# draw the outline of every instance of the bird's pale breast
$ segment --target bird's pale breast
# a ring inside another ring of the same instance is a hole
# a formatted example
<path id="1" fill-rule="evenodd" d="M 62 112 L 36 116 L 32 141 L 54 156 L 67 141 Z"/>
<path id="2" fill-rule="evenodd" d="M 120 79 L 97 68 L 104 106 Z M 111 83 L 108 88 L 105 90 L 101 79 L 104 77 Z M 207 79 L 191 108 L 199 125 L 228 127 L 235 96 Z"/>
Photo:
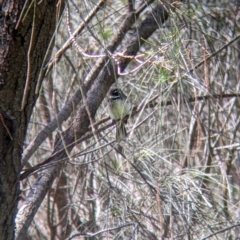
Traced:
<path id="1" fill-rule="evenodd" d="M 130 114 L 131 106 L 131 104 L 127 102 L 124 102 L 124 104 L 120 101 L 118 100 L 116 100 L 112 102 L 109 107 L 110 108 L 109 113 L 110 117 L 115 120 L 121 119 L 125 117 L 126 115 Z"/>

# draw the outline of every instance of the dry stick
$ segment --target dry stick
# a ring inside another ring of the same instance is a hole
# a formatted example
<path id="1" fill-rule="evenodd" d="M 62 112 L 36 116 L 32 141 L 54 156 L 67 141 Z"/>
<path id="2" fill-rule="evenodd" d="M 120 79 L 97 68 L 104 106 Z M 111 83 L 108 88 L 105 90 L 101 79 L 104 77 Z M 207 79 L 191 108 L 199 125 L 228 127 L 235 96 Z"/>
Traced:
<path id="1" fill-rule="evenodd" d="M 133 225 L 136 227 L 139 224 L 135 223 L 126 223 L 122 224 L 118 226 L 114 227 L 101 230 L 95 233 L 86 232 L 73 234 L 73 235 L 68 238 L 68 240 L 70 240 L 74 238 L 79 236 L 94 237 L 105 232 L 111 231 L 127 227 Z"/>
<path id="2" fill-rule="evenodd" d="M 205 60 L 206 62 L 210 59 L 215 56 L 223 50 L 228 47 L 240 38 L 240 34 L 238 35 L 233 39 L 226 44 L 224 45 L 220 48 L 205 59 L 204 59 L 199 63 L 194 66 L 190 71 L 191 72 L 196 69 L 200 67 L 203 63 L 204 65 Z"/>
<path id="3" fill-rule="evenodd" d="M 69 4 L 67 2 L 67 12 L 66 16 L 67 20 L 67 26 L 68 32 L 70 36 L 70 38 L 77 49 L 82 56 L 90 58 L 101 58 L 107 55 L 105 54 L 90 54 L 86 53 L 82 47 L 78 44 L 75 37 L 72 32 L 72 30 L 70 24 Z M 82 19 L 83 22 L 85 26 L 89 32 L 94 38 L 99 44 L 99 40 L 95 37 L 95 36 L 91 29 L 91 28 L 88 27 L 88 25 L 84 19 Z M 78 15 L 80 15 L 80 12 L 79 12 L 77 7 L 73 1 L 71 0 L 69 0 L 73 5 Z M 101 43 L 100 44 L 103 47 Z"/>
<path id="4" fill-rule="evenodd" d="M 195 133 L 197 126 L 198 120 L 197 113 L 198 115 L 198 110 L 196 105 L 195 105 L 192 111 L 190 123 L 189 128 L 189 133 L 187 145 L 188 146 L 187 151 L 187 153 L 189 153 L 193 151 L 193 148 L 195 139 L 196 131 Z M 186 155 L 184 160 L 182 164 L 182 167 L 185 168 L 190 166 L 189 159 L 189 157 L 190 156 Z M 203 103 L 199 106 L 200 112 L 201 112 L 204 106 L 204 103 Z M 194 102 L 196 103 L 196 99 Z M 187 101 L 188 103 L 190 102 L 188 101 Z"/>
<path id="5" fill-rule="evenodd" d="M 60 50 L 56 53 L 54 59 L 48 64 L 45 75 L 46 74 L 47 75 L 55 64 L 60 60 L 62 56 L 71 45 L 73 42 L 73 36 L 74 38 L 76 37 L 81 33 L 86 26 L 93 18 L 96 14 L 102 8 L 106 1 L 107 0 L 100 0 L 93 9 L 88 15 L 83 23 L 79 25 L 79 26 L 74 32 L 71 37 L 67 40 Z"/>
<path id="6" fill-rule="evenodd" d="M 2 124 L 6 130 L 11 140 L 13 140 L 12 134 L 11 133 L 4 120 L 4 118 L 1 112 L 0 115 L 0 122 L 2 122 Z"/>
<path id="7" fill-rule="evenodd" d="M 227 146 L 230 147 L 229 151 L 228 150 L 227 156 L 226 158 L 228 162 L 227 167 L 230 168 L 232 167 L 234 158 L 233 157 L 232 158 L 234 149 L 234 148 L 230 146 L 233 146 L 237 144 L 235 143 L 234 145 L 234 143 L 236 139 L 236 135 L 238 134 L 240 125 L 240 116 L 235 124 L 233 131 L 233 136 L 231 136 L 231 140 L 229 145 Z M 231 110 L 236 106 L 235 103 L 237 101 L 233 101 L 232 106 L 230 108 Z M 229 119 L 231 115 L 233 117 L 231 113 L 234 111 L 229 111 L 229 115 L 228 113 Z M 228 169 L 227 171 L 229 174 L 230 169 Z M 237 143 L 238 147 L 239 145 L 239 143 Z"/>
<path id="8" fill-rule="evenodd" d="M 79 102 L 81 99 L 81 95 L 79 89 L 65 105 L 61 111 L 58 114 L 47 126 L 42 129 L 39 133 L 32 141 L 24 151 L 22 157 L 22 165 L 26 164 L 27 162 L 34 153 L 38 148 L 52 132 L 56 129 L 58 125 L 60 125 L 69 117 L 72 112 L 74 108 Z"/>
<path id="9" fill-rule="evenodd" d="M 44 57 L 42 61 L 42 64 L 40 68 L 38 77 L 37 82 L 35 89 L 35 95 L 37 95 L 38 96 L 40 89 L 42 85 L 43 80 L 44 80 L 46 69 L 46 60 L 50 58 L 49 55 L 51 54 L 52 48 L 53 45 L 55 40 L 55 36 L 56 36 L 60 25 L 62 22 L 61 23 L 61 19 L 63 16 L 62 14 L 61 16 L 57 18 L 59 19 L 56 25 L 55 30 L 51 38 L 49 43 Z M 65 0 L 60 0 L 61 2 L 61 4 L 57 4 L 56 6 L 58 10 L 58 12 L 61 12 L 60 8 L 62 7 L 62 1 L 64 1 Z M 40 4 L 39 2 L 38 5 Z"/>
<path id="10" fill-rule="evenodd" d="M 206 142 L 207 147 L 205 149 L 206 152 L 205 157 L 206 161 L 205 165 L 204 174 L 206 174 L 206 175 L 210 173 L 210 167 L 212 163 L 211 136 L 210 131 L 208 131 L 204 134 L 208 135 L 206 137 L 207 141 Z M 207 62 L 208 57 L 207 56 L 206 44 L 203 38 L 202 42 L 203 46 L 203 50 L 204 72 L 205 84 L 209 93 L 211 93 L 210 88 L 209 74 Z M 210 104 L 210 100 L 208 100 L 207 103 L 207 120 L 208 118 L 207 125 L 208 129 L 210 129 L 210 108 L 211 110 Z M 208 180 L 207 178 L 204 178 L 201 184 L 201 188 L 205 189 L 206 191 Z"/>
<path id="11" fill-rule="evenodd" d="M 45 68 L 42 66 L 38 79 L 38 83 L 37 84 L 35 93 L 38 94 L 40 87 L 41 87 L 42 79 L 50 72 L 54 65 L 58 63 L 63 55 L 66 51 L 71 45 L 73 41 L 73 39 L 71 36 L 65 43 L 62 47 L 55 55 L 52 61 L 51 59 Z M 82 32 L 86 25 L 87 24 L 91 21 L 98 11 L 102 8 L 106 1 L 107 0 L 100 0 L 93 9 L 88 15 L 83 23 L 81 23 L 77 29 L 76 29 L 72 35 L 75 37 L 79 35 Z M 45 65 L 45 61 L 43 61 L 44 63 Z"/>
<path id="12" fill-rule="evenodd" d="M 161 238 L 165 235 L 166 227 L 165 229 L 165 224 L 166 224 L 164 220 L 163 207 L 164 209 L 162 202 L 160 191 L 160 186 L 158 182 L 156 182 L 156 202 L 159 218 L 159 230 L 160 228 L 159 233 L 161 234 L 159 234 Z"/>
<path id="13" fill-rule="evenodd" d="M 207 55 L 206 44 L 204 40 L 203 41 L 204 50 L 203 48 L 204 62 L 204 72 L 205 84 L 209 93 L 211 94 L 210 84 L 209 75 L 209 71 L 207 61 Z M 204 173 L 205 171 L 205 175 L 206 174 L 210 172 L 210 167 L 212 163 L 212 155 L 211 140 L 211 136 L 210 131 L 207 131 L 207 148 L 208 150 L 206 158 L 207 160 L 205 165 L 206 167 Z M 207 109 L 207 119 L 208 129 L 210 129 L 210 123 L 211 115 L 210 111 L 211 107 L 210 104 L 210 100 L 208 100 L 207 103 L 208 108 Z"/>
<path id="14" fill-rule="evenodd" d="M 26 0 L 24 4 L 23 8 L 21 12 L 17 23 L 15 27 L 16 31 L 18 29 L 20 24 L 23 22 L 24 22 L 25 17 L 28 13 L 31 7 L 32 2 L 29 6 L 27 10 L 26 8 L 28 3 L 29 0 Z M 25 11 L 25 9 L 26 9 L 26 13 L 23 11 Z M 24 13 L 25 13 L 24 17 L 23 16 Z"/>
<path id="15" fill-rule="evenodd" d="M 32 30 L 31 35 L 29 48 L 27 56 L 27 61 L 28 65 L 27 70 L 27 76 L 24 91 L 24 93 L 21 106 L 21 110 L 23 110 L 26 104 L 30 88 L 29 90 L 31 77 L 31 60 L 32 54 L 34 50 L 35 41 L 33 44 L 33 42 L 35 38 L 35 34 L 36 16 L 36 0 L 32 0 L 34 1 L 34 8 L 33 19 Z"/>
<path id="16" fill-rule="evenodd" d="M 228 227 L 222 229 L 218 231 L 208 235 L 208 236 L 205 237 L 200 240 L 205 240 L 213 236 L 226 231 L 231 229 L 232 228 L 240 226 L 240 223 L 236 224 L 235 224 Z"/>
<path id="17" fill-rule="evenodd" d="M 197 105 L 197 99 L 195 98 L 196 99 L 194 107 L 192 111 L 193 111 L 190 122 L 189 131 L 189 133 L 187 145 L 187 154 L 186 154 L 184 159 L 182 163 L 181 164 L 183 168 L 185 168 L 189 166 L 189 154 L 193 149 L 193 148 L 195 141 L 195 132 L 198 125 L 198 120 L 197 116 L 198 112 Z M 195 75 L 197 75 L 195 69 L 196 68 L 192 68 L 192 61 L 191 63 L 189 52 L 188 53 L 188 58 L 185 60 L 187 61 L 185 65 L 187 66 L 187 63 L 193 70 Z M 201 110 L 200 111 L 203 109 L 204 104 L 202 103 L 200 107 Z M 196 95 L 196 91 L 194 91 L 194 96 L 197 97 Z M 187 69 L 189 69 L 188 67 Z"/>
<path id="18" fill-rule="evenodd" d="M 228 112 L 226 118 L 222 123 L 221 126 L 221 130 L 220 128 L 218 132 L 220 133 L 220 134 L 217 135 L 212 145 L 212 149 L 220 150 L 218 149 L 221 149 L 216 147 L 220 140 L 220 138 L 222 135 L 221 133 L 224 132 L 224 128 L 225 129 L 227 128 L 227 124 L 230 117 L 231 115 L 232 117 L 232 112 L 234 105 L 235 107 L 234 100 L 231 105 L 228 109 Z M 237 126 L 239 125 L 237 123 L 234 128 L 238 130 Z M 230 138 L 234 141 L 235 140 L 234 136 L 233 138 Z M 239 97 L 239 94 L 236 96 L 234 97 Z"/>
<path id="19" fill-rule="evenodd" d="M 39 97 L 39 110 L 40 116 L 44 125 L 48 124 L 50 122 L 50 118 L 51 114 L 50 115 L 50 110 L 47 106 L 48 104 L 46 98 L 46 93 L 43 88 L 43 92 Z M 48 143 L 50 147 L 51 150 L 52 147 L 52 142 L 53 138 L 52 135 L 49 135 L 48 140 L 47 138 L 48 142 Z"/>
<path id="20" fill-rule="evenodd" d="M 96 5 L 95 7 L 89 14 L 81 25 L 76 29 L 72 35 L 66 42 L 60 50 L 56 53 L 54 58 L 48 65 L 45 73 L 43 74 L 47 75 L 55 64 L 60 60 L 62 56 L 71 45 L 73 42 L 73 36 L 74 38 L 76 37 L 80 34 L 85 27 L 92 19 L 101 8 L 105 4 L 106 0 L 100 0 Z M 149 6 L 154 0 L 148 0 L 143 3 L 135 13 L 136 19 L 145 8 Z"/>
<path id="21" fill-rule="evenodd" d="M 220 168 L 222 177 L 222 190 L 223 198 L 222 196 L 223 203 L 223 207 L 224 205 L 223 211 L 226 217 L 229 218 L 230 215 L 228 205 L 228 201 L 227 201 L 229 198 L 229 189 L 231 189 L 231 186 L 229 186 L 228 176 L 229 174 L 228 170 L 230 170 L 231 164 L 231 163 L 227 161 L 223 161 L 219 152 L 219 149 L 215 148 L 215 147 L 219 141 L 220 137 L 221 134 L 219 134 L 218 134 L 215 141 L 212 145 L 212 149 L 216 150 L 215 151 L 214 154 L 216 155 L 218 160 L 218 164 Z M 225 120 L 221 125 L 221 129 L 218 131 L 221 133 L 225 128 L 233 111 L 232 111 L 235 105 L 235 101 L 232 101 L 232 103 L 228 110 L 228 112 L 227 116 Z M 239 123 L 235 125 L 235 131 L 239 129 L 238 128 Z M 232 141 L 236 140 L 235 139 L 235 137 L 231 137 Z M 227 160 L 229 159 L 227 158 L 226 158 Z"/>

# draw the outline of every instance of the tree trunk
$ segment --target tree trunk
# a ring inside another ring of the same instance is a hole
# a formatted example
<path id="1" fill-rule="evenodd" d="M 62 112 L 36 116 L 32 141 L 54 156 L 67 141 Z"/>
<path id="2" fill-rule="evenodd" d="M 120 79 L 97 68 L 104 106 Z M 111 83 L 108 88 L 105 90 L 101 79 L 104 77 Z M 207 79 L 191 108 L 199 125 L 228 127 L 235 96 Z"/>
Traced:
<path id="1" fill-rule="evenodd" d="M 38 78 L 42 65 L 48 60 L 48 56 L 52 48 L 48 49 L 50 40 L 52 38 L 56 23 L 57 0 L 34 1 L 12 0 L 0 1 L 0 93 L 0 229 L 1 239 L 14 239 L 14 221 L 16 213 L 19 196 L 19 173 L 21 169 L 21 156 L 28 123 L 35 103 L 38 95 L 35 91 L 38 81 L 42 82 Z M 63 7 L 61 5 L 58 9 L 61 15 Z"/>

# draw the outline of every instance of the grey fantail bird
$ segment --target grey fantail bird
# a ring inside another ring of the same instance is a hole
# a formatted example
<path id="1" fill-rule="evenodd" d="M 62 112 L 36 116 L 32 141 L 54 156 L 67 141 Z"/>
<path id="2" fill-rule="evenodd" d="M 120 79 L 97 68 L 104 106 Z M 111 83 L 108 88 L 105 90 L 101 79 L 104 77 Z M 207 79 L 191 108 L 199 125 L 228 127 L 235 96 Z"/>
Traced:
<path id="1" fill-rule="evenodd" d="M 117 87 L 116 84 L 113 84 L 110 89 L 108 95 L 108 111 L 111 118 L 115 121 L 116 121 L 116 141 L 119 142 L 125 139 L 127 134 L 126 131 L 125 125 L 127 122 L 127 116 L 131 114 L 132 106 L 131 102 L 129 101 L 127 97 L 120 88 Z"/>

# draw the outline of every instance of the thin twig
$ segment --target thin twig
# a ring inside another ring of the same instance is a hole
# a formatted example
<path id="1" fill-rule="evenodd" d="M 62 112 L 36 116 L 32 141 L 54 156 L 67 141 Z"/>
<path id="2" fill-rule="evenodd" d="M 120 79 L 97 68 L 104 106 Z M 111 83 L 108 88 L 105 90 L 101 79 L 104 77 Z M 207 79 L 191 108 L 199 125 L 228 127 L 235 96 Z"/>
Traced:
<path id="1" fill-rule="evenodd" d="M 0 119 L 8 134 L 11 140 L 13 140 L 13 137 L 8 127 L 6 126 L 3 115 L 1 113 L 0 115 Z"/>
<path id="2" fill-rule="evenodd" d="M 28 0 L 26 0 L 24 4 L 23 8 L 21 12 L 17 23 L 15 27 L 15 29 L 18 29 L 21 22 L 23 22 L 25 17 L 27 14 L 30 8 L 32 3 L 30 5 L 27 10 L 27 13 L 26 11 L 24 18 L 23 15 L 25 10 L 28 3 Z"/>
<path id="3" fill-rule="evenodd" d="M 34 9 L 33 18 L 32 29 L 30 43 L 27 56 L 27 65 L 28 63 L 27 72 L 27 76 L 24 91 L 21 107 L 21 110 L 23 110 L 26 104 L 29 92 L 30 88 L 29 90 L 31 77 L 31 68 L 32 62 L 31 64 L 32 55 L 35 45 L 34 39 L 35 37 L 36 22 L 35 16 L 36 18 L 36 0 L 34 0 Z"/>
<path id="4" fill-rule="evenodd" d="M 72 35 L 74 37 L 78 36 L 89 22 L 93 19 L 98 11 L 101 10 L 102 6 L 105 4 L 106 0 L 100 0 L 96 5 L 94 9 L 89 13 L 84 22 L 80 24 L 78 28 L 76 29 Z M 71 45 L 73 43 L 73 39 L 71 36 L 65 43 L 62 47 L 56 54 L 53 60 L 48 64 L 46 74 L 47 75 L 50 71 L 54 65 L 55 64 L 60 60 L 62 56 Z"/>
<path id="5" fill-rule="evenodd" d="M 76 38 L 72 32 L 71 25 L 70 27 L 70 22 L 69 5 L 67 1 L 67 26 L 68 32 L 70 36 L 70 38 L 77 49 L 81 54 L 82 55 L 89 58 L 99 58 L 104 57 L 107 55 L 105 54 L 90 54 L 86 53 L 84 49 L 77 43 Z M 91 30 L 88 26 L 88 25 L 84 19 L 82 19 L 82 20 L 86 27 L 92 35 L 93 36 L 94 36 Z M 73 1 L 72 3 L 76 9 L 79 15 L 79 12 L 76 5 L 75 6 Z"/>
<path id="6" fill-rule="evenodd" d="M 226 44 L 224 45 L 216 51 L 206 58 L 204 58 L 201 62 L 196 65 L 191 69 L 190 68 L 190 72 L 191 72 L 196 69 L 200 67 L 200 66 L 204 64 L 205 61 L 207 61 L 218 54 L 219 53 L 224 49 L 228 47 L 233 43 L 239 39 L 240 38 L 240 34 L 238 35 L 233 39 Z"/>
<path id="7" fill-rule="evenodd" d="M 235 224 L 231 226 L 224 228 L 218 231 L 208 235 L 208 236 L 205 237 L 200 240 L 205 240 L 213 236 L 226 231 L 232 228 L 240 226 L 240 223 L 236 223 L 238 224 Z"/>
<path id="8" fill-rule="evenodd" d="M 123 228 L 134 225 L 134 226 L 138 224 L 134 223 L 124 223 L 126 224 L 122 224 L 118 226 L 114 227 L 101 230 L 95 233 L 86 232 L 73 234 L 73 235 L 68 238 L 68 240 L 70 240 L 74 238 L 79 236 L 94 237 L 105 232 L 107 232 L 120 229 Z"/>

